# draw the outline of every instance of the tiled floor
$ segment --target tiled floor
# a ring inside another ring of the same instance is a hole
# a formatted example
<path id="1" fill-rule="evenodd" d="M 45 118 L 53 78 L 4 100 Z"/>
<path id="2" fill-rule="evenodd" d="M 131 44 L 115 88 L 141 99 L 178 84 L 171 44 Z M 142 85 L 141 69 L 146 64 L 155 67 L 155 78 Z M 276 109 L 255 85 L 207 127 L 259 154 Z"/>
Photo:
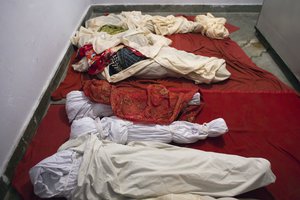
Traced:
<path id="1" fill-rule="evenodd" d="M 212 13 L 217 17 L 225 17 L 228 22 L 236 26 L 240 27 L 239 31 L 233 33 L 230 37 L 240 45 L 241 47 L 253 61 L 260 67 L 272 73 L 285 83 L 291 86 L 289 81 L 281 70 L 269 54 L 269 53 L 258 40 L 255 34 L 255 29 L 254 27 L 258 18 L 259 13 L 255 12 L 231 12 L 223 13 L 220 12 L 216 13 Z M 7 200 L 16 199 L 20 199 L 19 195 L 11 187 L 5 198 Z M 192 15 L 198 14 L 200 13 L 186 13 Z M 165 15 L 170 13 L 162 13 Z M 92 14 L 92 16 L 96 16 L 96 14 Z M 59 103 L 64 103 L 63 101 Z"/>

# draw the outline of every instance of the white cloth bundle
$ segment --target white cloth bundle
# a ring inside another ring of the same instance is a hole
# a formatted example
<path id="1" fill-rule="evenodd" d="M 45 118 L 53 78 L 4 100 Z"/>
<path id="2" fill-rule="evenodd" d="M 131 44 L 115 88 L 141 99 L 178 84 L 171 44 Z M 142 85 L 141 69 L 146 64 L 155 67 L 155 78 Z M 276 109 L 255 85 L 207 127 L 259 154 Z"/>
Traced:
<path id="1" fill-rule="evenodd" d="M 88 29 L 95 32 L 100 28 L 105 25 L 113 25 L 122 27 L 127 29 L 134 30 L 138 30 L 149 31 L 156 34 L 161 35 L 169 35 L 177 33 L 181 33 L 198 32 L 208 37 L 216 39 L 220 39 L 228 37 L 229 33 L 225 26 L 226 20 L 225 18 L 218 18 L 214 17 L 210 12 L 205 15 L 197 15 L 194 22 L 188 20 L 184 17 L 171 15 L 165 16 L 158 16 L 144 15 L 139 11 L 132 11 L 130 12 L 122 12 L 119 14 L 110 14 L 106 16 L 102 16 L 90 19 L 86 21 L 85 26 Z"/>
<path id="2" fill-rule="evenodd" d="M 82 91 L 70 91 L 66 96 L 66 111 L 69 121 L 70 122 L 71 122 L 76 119 L 79 119 L 85 117 L 89 117 L 94 118 L 99 117 L 110 116 L 114 114 L 110 105 L 96 103 L 91 101 L 86 97 Z"/>
<path id="3" fill-rule="evenodd" d="M 231 74 L 225 67 L 225 60 L 219 58 L 196 55 L 169 47 L 172 41 L 162 35 L 177 33 L 184 33 L 192 31 L 196 32 L 200 32 L 210 37 L 219 39 L 223 36 L 228 36 L 228 32 L 224 25 L 224 18 L 215 18 L 211 15 L 201 17 L 200 15 L 196 17 L 196 22 L 192 22 L 182 17 L 166 16 L 168 17 L 144 15 L 137 11 L 131 12 L 123 12 L 119 15 L 111 14 L 113 15 L 103 16 L 88 20 L 86 23 L 86 28 L 82 27 L 77 31 L 75 36 L 71 40 L 74 45 L 81 47 L 86 44 L 92 44 L 95 52 L 99 54 L 106 50 L 121 44 L 128 46 L 135 49 L 140 52 L 149 59 L 138 62 L 116 74 L 110 76 L 108 69 L 106 67 L 100 75 L 108 81 L 115 83 L 130 77 L 135 76 L 141 78 L 145 78 L 149 77 L 156 78 L 163 76 L 153 72 L 159 67 L 163 68 L 164 77 L 181 77 L 193 80 L 197 83 L 209 83 L 222 81 L 229 78 Z M 113 35 L 103 32 L 97 32 L 98 28 L 106 24 L 121 26 L 130 30 Z M 73 65 L 73 68 L 78 71 L 85 71 L 87 67 L 86 59 L 82 59 L 81 61 Z M 161 35 L 152 34 L 154 32 Z"/>
<path id="4" fill-rule="evenodd" d="M 66 99 L 66 111 L 69 121 L 70 122 L 74 121 L 72 120 L 80 119 L 84 117 L 90 117 L 94 119 L 97 117 L 101 117 L 112 116 L 113 112 L 111 106 L 109 105 L 98 103 L 93 102 L 89 100 L 89 98 L 85 96 L 84 92 L 80 91 L 72 91 L 67 94 Z M 200 105 L 200 93 L 196 92 L 190 102 L 187 104 L 192 105 Z"/>
<path id="5" fill-rule="evenodd" d="M 220 39 L 221 39 L 225 38 L 229 36 L 229 32 L 226 28 L 225 26 L 226 20 L 225 18 L 216 18 L 210 13 L 205 14 L 207 15 L 198 15 L 195 17 L 195 21 L 200 23 L 202 26 L 203 27 L 201 31 L 202 34 L 207 36 L 211 38 Z"/>
<path id="6" fill-rule="evenodd" d="M 248 158 L 232 155 L 223 154 L 178 147 L 161 143 L 151 142 L 132 142 L 127 145 L 123 145 L 100 140 L 96 135 L 90 134 L 86 134 L 67 142 L 60 148 L 58 153 L 49 158 L 42 161 L 30 170 L 30 175 L 34 188 L 35 193 L 41 197 L 62 196 L 73 199 L 89 200 L 96 199 L 109 199 L 109 200 L 130 198 L 131 199 L 137 199 L 154 198 L 171 194 L 182 194 L 205 195 L 217 197 L 235 196 L 257 188 L 265 186 L 275 181 L 275 177 L 271 170 L 269 161 L 262 158 Z M 70 172 L 74 174 L 78 173 L 78 179 L 75 180 L 74 176 L 69 176 Z M 82 157 L 81 164 L 77 161 Z M 66 159 L 66 164 L 60 162 Z M 73 183 L 77 181 L 77 185 Z"/>
<path id="7" fill-rule="evenodd" d="M 199 140 L 202 140 L 208 137 L 216 137 L 226 133 L 228 130 L 227 126 L 225 122 L 222 118 L 215 119 L 208 123 L 204 123 L 203 125 L 188 122 L 184 121 L 176 121 L 168 125 L 145 124 L 141 124 L 135 123 L 125 120 L 112 116 L 114 117 L 105 117 L 101 119 L 97 118 L 94 121 L 92 118 L 86 117 L 73 121 L 71 128 L 70 138 L 73 139 L 85 134 L 95 134 L 102 140 L 108 140 L 113 142 L 122 144 L 126 144 L 132 141 L 153 141 L 165 143 L 169 143 L 173 141 L 176 143 L 193 143 Z"/>

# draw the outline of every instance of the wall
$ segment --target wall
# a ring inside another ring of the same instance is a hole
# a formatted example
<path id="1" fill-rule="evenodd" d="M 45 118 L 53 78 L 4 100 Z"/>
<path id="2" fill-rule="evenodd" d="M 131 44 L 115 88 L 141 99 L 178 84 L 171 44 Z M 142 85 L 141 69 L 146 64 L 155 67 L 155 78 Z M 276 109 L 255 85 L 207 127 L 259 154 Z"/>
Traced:
<path id="1" fill-rule="evenodd" d="M 272 47 L 285 63 L 288 67 L 294 74 L 300 82 L 300 58 L 298 54 L 300 51 L 299 41 L 300 29 L 300 25 L 299 21 L 300 17 L 300 1 L 288 0 L 284 1 L 278 0 L 265 0 L 256 26 Z"/>
<path id="2" fill-rule="evenodd" d="M 131 1 L 125 0 L 113 0 L 109 1 L 103 0 L 92 0 L 90 1 L 94 4 L 106 4 L 110 5 L 115 4 L 198 4 L 217 5 L 261 5 L 263 1 L 264 0 L 225 0 L 227 1 L 221 0 L 184 0 L 186 1 L 178 0 L 129 0 Z"/>
<path id="3" fill-rule="evenodd" d="M 69 44 L 69 38 L 73 34 L 81 19 L 90 4 L 90 0 L 45 0 L 41 1 L 37 0 L 12 0 L 8 1 L 1 1 L 0 12 L 0 23 L 1 31 L 0 44 L 1 48 L 0 61 L 0 109 L 1 113 L 0 122 L 0 175 L 2 175 L 7 163 L 11 156 L 31 117 L 38 104 L 40 99 L 54 74 L 57 69 L 59 63 Z"/>

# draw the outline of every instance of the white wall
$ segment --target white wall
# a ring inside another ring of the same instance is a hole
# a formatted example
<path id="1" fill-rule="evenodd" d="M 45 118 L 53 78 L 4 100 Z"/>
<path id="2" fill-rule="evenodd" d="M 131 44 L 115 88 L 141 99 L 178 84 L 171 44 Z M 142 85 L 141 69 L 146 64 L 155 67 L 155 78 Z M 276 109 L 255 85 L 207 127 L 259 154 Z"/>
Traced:
<path id="1" fill-rule="evenodd" d="M 54 74 L 63 55 L 69 43 L 69 39 L 75 30 L 85 12 L 90 4 L 90 0 L 10 0 L 8 1 L 1 1 L 0 6 L 0 71 L 0 110 L 1 114 L 0 121 L 0 175 L 2 175 L 7 163 L 10 158 L 38 104 L 40 99 Z"/>
<path id="2" fill-rule="evenodd" d="M 103 0 L 92 0 L 90 1 L 94 4 L 105 4 L 109 5 L 116 4 L 125 4 L 123 5 L 130 4 L 172 4 L 170 5 L 176 4 L 180 5 L 193 4 L 198 4 L 217 5 L 261 5 L 263 1 L 264 0 L 183 0 L 134 0 L 109 0 L 111 1 Z"/>

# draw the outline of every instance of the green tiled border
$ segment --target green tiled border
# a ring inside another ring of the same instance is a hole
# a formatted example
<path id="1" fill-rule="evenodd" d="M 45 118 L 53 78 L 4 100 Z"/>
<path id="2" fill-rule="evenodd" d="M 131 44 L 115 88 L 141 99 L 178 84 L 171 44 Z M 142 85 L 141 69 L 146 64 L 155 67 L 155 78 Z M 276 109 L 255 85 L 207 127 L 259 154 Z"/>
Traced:
<path id="1" fill-rule="evenodd" d="M 47 110 L 51 102 L 50 97 L 51 94 L 60 82 L 65 72 L 69 62 L 70 58 L 74 51 L 72 45 L 70 45 L 61 61 L 57 70 L 42 98 L 24 133 L 17 146 L 10 160 L 4 173 L 0 178 L 0 199 L 10 199 L 13 195 L 14 199 L 19 199 L 19 197 L 11 186 L 11 182 L 15 168 L 20 160 L 21 160 L 25 152 L 28 145 L 35 133 L 39 124 Z M 217 12 L 259 12 L 261 8 L 261 5 L 190 5 L 92 5 L 88 10 L 84 18 L 81 23 L 82 26 L 86 20 L 94 16 L 106 13 L 117 13 L 123 11 L 127 11 L 138 10 L 147 13 L 151 12 L 154 13 L 158 12 L 163 13 L 178 13 L 186 14 L 190 13 Z"/>
<path id="2" fill-rule="evenodd" d="M 133 10 L 145 12 L 150 12 L 183 13 L 188 13 L 211 12 L 260 12 L 261 8 L 261 5 L 92 5 L 91 8 L 93 9 L 93 13 L 95 14 L 100 13 L 117 13 L 123 11 L 131 11 Z"/>

